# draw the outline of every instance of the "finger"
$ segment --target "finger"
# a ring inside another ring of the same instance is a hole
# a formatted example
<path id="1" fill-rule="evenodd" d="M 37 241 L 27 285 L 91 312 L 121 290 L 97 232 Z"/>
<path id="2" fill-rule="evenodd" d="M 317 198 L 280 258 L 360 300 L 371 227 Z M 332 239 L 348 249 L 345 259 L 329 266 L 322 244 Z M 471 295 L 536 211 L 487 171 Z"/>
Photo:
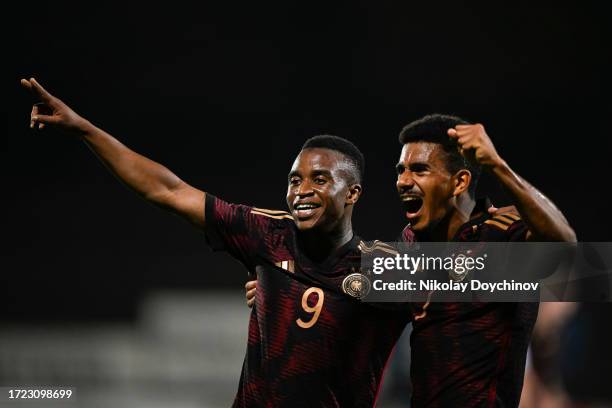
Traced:
<path id="1" fill-rule="evenodd" d="M 515 206 L 511 205 L 513 206 L 506 206 L 499 208 L 496 214 L 503 214 L 512 213 L 518 215 L 519 215 L 518 211 Z"/>
<path id="2" fill-rule="evenodd" d="M 58 123 L 59 122 L 59 118 L 55 116 L 38 114 L 36 115 L 31 117 L 31 121 L 33 121 L 35 125 L 36 124 L 49 124 L 53 125 Z"/>
<path id="3" fill-rule="evenodd" d="M 34 105 L 33 105 L 30 118 L 30 128 L 34 128 L 35 124 L 35 122 L 33 119 L 33 117 L 37 116 L 39 112 L 39 109 L 37 104 L 36 104 Z"/>
<path id="4" fill-rule="evenodd" d="M 248 281 L 245 285 L 245 289 L 248 291 L 256 288 L 257 281 L 255 280 L 251 281 Z"/>
<path id="5" fill-rule="evenodd" d="M 494 214 L 498 211 L 498 207 L 497 209 L 496 207 L 492 205 L 492 206 L 488 208 L 488 213 L 490 214 Z"/>
<path id="6" fill-rule="evenodd" d="M 39 123 L 38 125 L 38 129 L 41 130 L 45 127 L 45 124 L 43 123 Z"/>
<path id="7" fill-rule="evenodd" d="M 248 301 L 256 296 L 256 289 L 252 289 L 248 291 L 247 290 L 246 297 Z"/>
<path id="8" fill-rule="evenodd" d="M 455 129 L 451 128 L 447 130 L 448 137 L 449 136 L 453 138 L 457 137 L 457 131 Z"/>
<path id="9" fill-rule="evenodd" d="M 21 85 L 26 89 L 31 92 L 32 90 L 32 86 L 29 81 L 25 79 L 21 79 L 20 82 Z"/>
<path id="10" fill-rule="evenodd" d="M 462 124 L 455 126 L 455 129 L 458 131 L 462 130 L 466 130 L 471 128 L 475 125 L 469 124 L 460 125 Z"/>
<path id="11" fill-rule="evenodd" d="M 458 138 L 457 141 L 462 147 L 467 148 L 469 147 L 467 145 L 471 143 L 471 138 L 468 136 L 462 136 Z"/>
<path id="12" fill-rule="evenodd" d="M 36 95 L 37 95 L 43 102 L 51 104 L 53 100 L 53 96 L 47 91 L 33 78 L 31 78 L 30 81 L 31 86 Z"/>
<path id="13" fill-rule="evenodd" d="M 254 304 L 255 300 L 253 297 L 252 299 L 248 300 L 247 301 L 247 306 L 250 308 L 252 308 Z"/>

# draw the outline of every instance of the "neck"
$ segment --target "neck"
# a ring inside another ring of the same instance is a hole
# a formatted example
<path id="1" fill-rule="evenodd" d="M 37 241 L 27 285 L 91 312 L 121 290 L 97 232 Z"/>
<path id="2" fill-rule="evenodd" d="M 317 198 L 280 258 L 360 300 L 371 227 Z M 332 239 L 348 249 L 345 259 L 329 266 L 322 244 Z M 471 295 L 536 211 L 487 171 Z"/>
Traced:
<path id="1" fill-rule="evenodd" d="M 476 203 L 475 199 L 471 198 L 466 194 L 465 196 L 462 194 L 454 199 L 451 208 L 445 217 L 441 220 L 432 228 L 417 234 L 416 233 L 418 240 L 437 242 L 451 241 L 455 236 L 461 226 L 470 220 Z"/>
<path id="2" fill-rule="evenodd" d="M 303 231 L 298 235 L 299 243 L 303 250 L 309 258 L 316 262 L 322 261 L 329 257 L 334 252 L 352 239 L 354 234 L 350 220 L 346 222 L 342 222 L 335 228 L 331 230 L 315 230 Z"/>

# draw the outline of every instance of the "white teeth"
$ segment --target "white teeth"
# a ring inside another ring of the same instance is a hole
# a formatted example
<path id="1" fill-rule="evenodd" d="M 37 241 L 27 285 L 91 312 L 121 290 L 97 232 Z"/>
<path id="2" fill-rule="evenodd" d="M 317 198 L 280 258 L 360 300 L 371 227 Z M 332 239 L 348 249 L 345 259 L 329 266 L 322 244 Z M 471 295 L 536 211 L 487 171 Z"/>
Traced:
<path id="1" fill-rule="evenodd" d="M 404 201 L 409 201 L 418 200 L 421 198 L 417 197 L 407 197 L 402 200 Z"/>
<path id="2" fill-rule="evenodd" d="M 296 205 L 295 208 L 297 210 L 305 210 L 317 208 L 319 206 L 312 204 L 298 204 L 300 205 Z"/>

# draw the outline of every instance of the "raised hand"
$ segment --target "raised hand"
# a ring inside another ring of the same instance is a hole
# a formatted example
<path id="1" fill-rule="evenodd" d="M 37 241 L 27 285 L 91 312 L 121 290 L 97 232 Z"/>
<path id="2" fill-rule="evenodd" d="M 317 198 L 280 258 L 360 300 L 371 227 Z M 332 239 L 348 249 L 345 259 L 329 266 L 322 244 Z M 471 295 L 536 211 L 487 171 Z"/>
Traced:
<path id="1" fill-rule="evenodd" d="M 90 125 L 88 121 L 80 116 L 58 98 L 53 96 L 40 85 L 33 77 L 28 80 L 21 78 L 21 85 L 32 93 L 36 101 L 33 105 L 30 120 L 30 128 L 37 129 L 42 129 L 47 125 L 55 127 L 67 133 L 74 135 L 82 135 Z"/>
<path id="2" fill-rule="evenodd" d="M 448 129 L 448 135 L 452 138 L 456 139 L 460 152 L 469 160 L 477 164 L 489 167 L 493 167 L 502 163 L 503 161 L 497 152 L 491 140 L 487 134 L 482 124 L 473 124 L 471 125 L 459 125 L 454 128 Z"/>

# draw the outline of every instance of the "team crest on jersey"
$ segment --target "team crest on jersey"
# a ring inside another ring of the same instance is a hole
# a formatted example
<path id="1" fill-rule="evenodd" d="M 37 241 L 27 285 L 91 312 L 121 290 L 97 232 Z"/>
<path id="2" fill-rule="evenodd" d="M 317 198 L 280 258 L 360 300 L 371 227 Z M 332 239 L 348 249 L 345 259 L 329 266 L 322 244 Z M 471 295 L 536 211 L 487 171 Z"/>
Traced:
<path id="1" fill-rule="evenodd" d="M 343 292 L 353 297 L 360 299 L 364 298 L 370 292 L 371 286 L 370 281 L 368 277 L 360 273 L 352 273 L 344 278 L 342 284 L 342 288 Z"/>

